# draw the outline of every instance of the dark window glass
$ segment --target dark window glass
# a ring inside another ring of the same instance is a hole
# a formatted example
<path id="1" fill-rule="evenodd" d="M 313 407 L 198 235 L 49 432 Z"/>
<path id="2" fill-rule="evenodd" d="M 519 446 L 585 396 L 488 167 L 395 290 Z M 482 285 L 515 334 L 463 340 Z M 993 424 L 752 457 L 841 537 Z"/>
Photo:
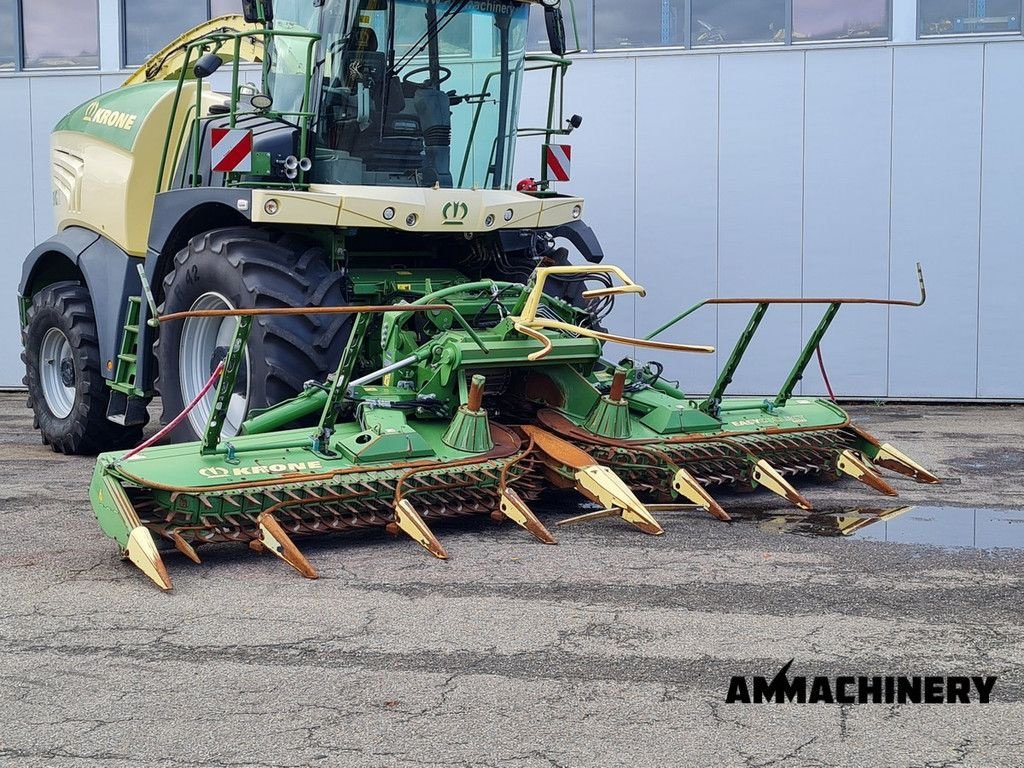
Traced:
<path id="1" fill-rule="evenodd" d="M 62 0 L 33 0 L 23 3 L 24 65 L 28 68 L 98 67 L 98 16 L 97 5 L 94 0 L 82 0 L 72 3 Z"/>
<path id="2" fill-rule="evenodd" d="M 692 0 L 692 46 L 731 45 L 757 43 L 785 43 L 786 0 Z"/>
<path id="3" fill-rule="evenodd" d="M 239 15 L 242 13 L 241 6 L 241 0 L 210 0 L 210 4 L 211 18 L 214 18 L 226 15 Z"/>
<path id="4" fill-rule="evenodd" d="M 594 19 L 597 49 L 605 49 L 674 46 L 684 46 L 685 0 L 632 0 L 625 2 L 618 0 L 597 0 Z"/>
<path id="5" fill-rule="evenodd" d="M 567 1 L 561 5 L 565 21 L 567 43 L 569 50 L 574 50 L 577 43 L 576 35 L 578 32 L 580 48 L 588 51 L 592 44 L 592 0 L 577 0 L 574 4 L 576 25 L 575 31 L 573 25 L 573 14 Z M 550 48 L 547 35 L 544 11 L 540 5 L 533 5 L 530 12 L 528 38 L 528 50 L 536 52 L 548 52 Z"/>
<path id="6" fill-rule="evenodd" d="M 0 0 L 0 72 L 12 71 L 17 68 L 17 29 L 16 0 Z"/>
<path id="7" fill-rule="evenodd" d="M 888 0 L 793 0 L 793 41 L 846 40 L 889 38 L 889 23 Z"/>
<path id="8" fill-rule="evenodd" d="M 187 31 L 206 20 L 208 11 L 206 0 L 179 0 L 173 4 L 162 0 L 124 0 L 125 60 L 126 65 L 141 65 L 149 57 Z"/>
<path id="9" fill-rule="evenodd" d="M 920 0 L 919 11 L 919 32 L 923 36 L 954 34 L 986 34 L 1006 32 L 1017 32 L 1021 30 L 1021 0 Z"/>

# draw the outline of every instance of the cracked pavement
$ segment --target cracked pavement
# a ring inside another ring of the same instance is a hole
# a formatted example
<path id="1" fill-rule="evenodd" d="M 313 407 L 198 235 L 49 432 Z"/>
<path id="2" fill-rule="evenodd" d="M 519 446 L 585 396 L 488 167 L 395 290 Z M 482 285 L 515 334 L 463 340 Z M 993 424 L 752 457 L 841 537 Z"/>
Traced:
<path id="1" fill-rule="evenodd" d="M 306 582 L 280 562 L 235 545 L 205 549 L 200 567 L 175 554 L 165 556 L 176 590 L 164 596 L 125 562 L 95 525 L 86 494 L 93 461 L 56 455 L 41 445 L 21 394 L 0 395 L 0 442 L 9 471 L 0 493 L 0 766 L 222 766 L 257 768 L 316 766 L 491 766 L 504 768 L 654 766 L 889 766 L 900 768 L 1022 765 L 1024 551 L 985 551 L 775 534 L 748 521 L 726 526 L 698 513 L 661 514 L 667 536 L 648 538 L 615 520 L 557 530 L 558 547 L 540 546 L 518 529 L 481 519 L 435 528 L 453 560 L 436 562 L 410 541 L 378 535 L 299 542 L 322 578 Z M 895 479 L 904 504 L 1024 508 L 1024 407 L 857 406 L 855 421 L 951 481 L 933 488 Z M 991 705 L 725 705 L 731 675 L 772 675 L 793 657 L 793 675 L 999 675 Z M 853 481 L 831 486 L 800 484 L 816 507 L 835 510 L 894 506 Z M 774 496 L 723 494 L 725 507 L 785 508 Z M 575 511 L 561 500 L 546 520 Z"/>

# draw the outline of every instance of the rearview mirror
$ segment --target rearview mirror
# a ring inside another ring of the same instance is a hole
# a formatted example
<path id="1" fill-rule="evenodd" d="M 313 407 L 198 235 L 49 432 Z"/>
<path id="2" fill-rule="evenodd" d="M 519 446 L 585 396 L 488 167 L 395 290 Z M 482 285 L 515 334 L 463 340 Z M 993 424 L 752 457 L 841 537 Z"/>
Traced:
<path id="1" fill-rule="evenodd" d="M 550 50 L 555 55 L 560 56 L 564 56 L 567 50 L 564 18 L 561 9 L 556 5 L 545 5 L 544 11 Z"/>
<path id="2" fill-rule="evenodd" d="M 272 0 L 242 0 L 242 7 L 244 18 L 247 23 L 258 23 L 262 21 L 268 23 L 273 21 L 273 4 Z M 262 19 L 260 15 L 261 9 L 263 14 Z"/>

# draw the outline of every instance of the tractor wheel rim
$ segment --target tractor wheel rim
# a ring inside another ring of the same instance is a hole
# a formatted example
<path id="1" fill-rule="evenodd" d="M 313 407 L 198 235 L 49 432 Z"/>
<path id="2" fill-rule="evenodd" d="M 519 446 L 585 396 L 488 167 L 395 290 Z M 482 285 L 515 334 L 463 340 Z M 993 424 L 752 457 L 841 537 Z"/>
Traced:
<path id="1" fill-rule="evenodd" d="M 237 319 L 232 317 L 186 318 L 183 325 L 179 350 L 179 385 L 183 402 L 186 406 L 200 393 L 233 340 Z M 238 434 L 248 411 L 250 362 L 248 349 L 246 349 L 234 391 L 231 396 L 221 433 L 222 437 L 232 437 Z M 203 435 L 214 406 L 216 391 L 215 386 L 187 416 L 196 435 Z M 189 311 L 230 310 L 235 308 L 222 294 L 210 292 L 199 297 L 193 304 Z"/>
<path id="2" fill-rule="evenodd" d="M 60 419 L 68 417 L 72 412 L 76 397 L 76 377 L 72 350 L 69 340 L 61 329 L 54 327 L 48 330 L 43 338 L 40 349 L 40 380 L 42 391 L 46 404 L 53 415 Z"/>

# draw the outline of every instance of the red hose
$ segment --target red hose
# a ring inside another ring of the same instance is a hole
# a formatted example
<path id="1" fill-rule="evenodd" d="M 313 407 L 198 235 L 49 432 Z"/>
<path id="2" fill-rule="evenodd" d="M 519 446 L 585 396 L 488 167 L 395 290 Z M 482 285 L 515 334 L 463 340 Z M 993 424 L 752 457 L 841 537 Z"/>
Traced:
<path id="1" fill-rule="evenodd" d="M 129 459 L 161 440 L 183 421 L 197 406 L 202 399 L 206 396 L 216 383 L 223 371 L 224 365 L 223 360 L 214 371 L 210 378 L 201 390 L 180 414 L 155 434 L 130 451 L 122 457 L 121 461 Z"/>
<path id="2" fill-rule="evenodd" d="M 832 402 L 837 402 L 828 377 L 824 363 L 820 344 L 816 350 L 819 367 L 821 374 L 830 398 Z"/>

